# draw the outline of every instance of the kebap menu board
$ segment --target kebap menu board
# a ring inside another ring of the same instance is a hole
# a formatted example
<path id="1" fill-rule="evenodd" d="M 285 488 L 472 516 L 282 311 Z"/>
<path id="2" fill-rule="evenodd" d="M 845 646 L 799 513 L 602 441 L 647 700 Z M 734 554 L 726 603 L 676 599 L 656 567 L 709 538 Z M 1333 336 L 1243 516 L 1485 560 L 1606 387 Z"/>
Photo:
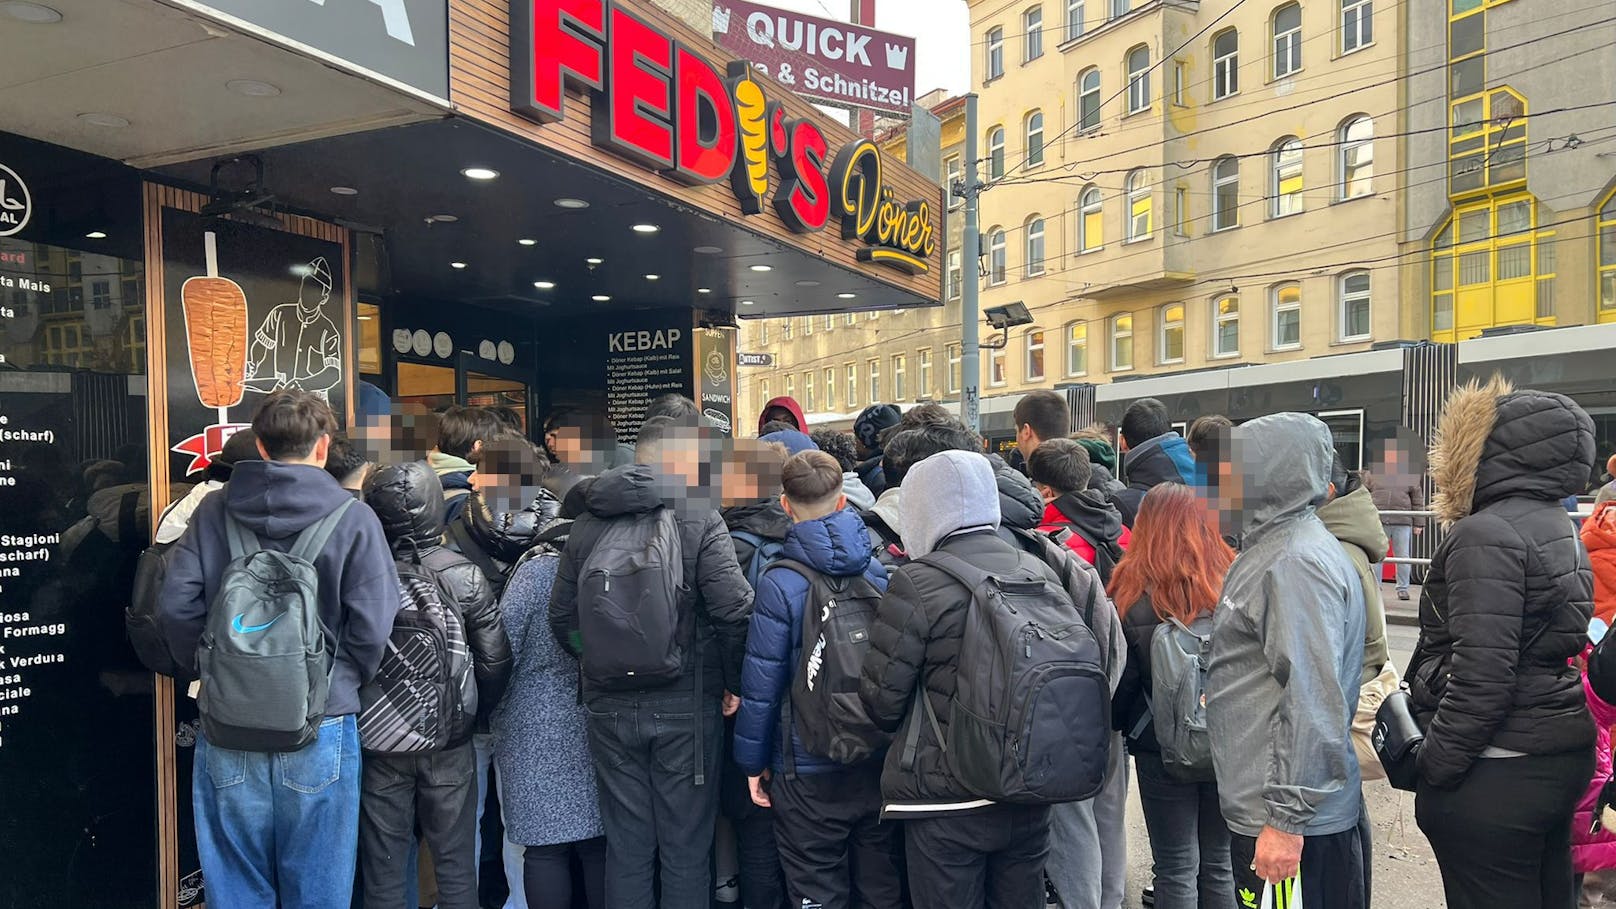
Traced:
<path id="1" fill-rule="evenodd" d="M 604 364 L 608 415 L 620 443 L 633 446 L 650 401 L 666 394 L 690 395 L 691 389 L 692 330 L 687 318 L 671 317 L 664 321 L 651 323 L 642 328 L 613 328 L 607 332 Z"/>

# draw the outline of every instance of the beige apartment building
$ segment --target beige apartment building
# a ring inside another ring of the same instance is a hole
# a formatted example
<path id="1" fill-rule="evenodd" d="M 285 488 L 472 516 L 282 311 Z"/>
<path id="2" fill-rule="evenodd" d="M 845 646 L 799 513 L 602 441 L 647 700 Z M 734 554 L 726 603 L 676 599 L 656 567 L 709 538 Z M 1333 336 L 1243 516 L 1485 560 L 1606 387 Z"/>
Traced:
<path id="1" fill-rule="evenodd" d="M 813 426 L 848 427 L 861 409 L 877 401 L 904 404 L 958 399 L 960 384 L 960 310 L 963 269 L 967 260 L 962 249 L 963 203 L 951 200 L 946 219 L 944 298 L 940 306 L 903 310 L 859 311 L 857 299 L 847 300 L 847 312 L 828 316 L 741 321 L 739 348 L 744 353 L 768 353 L 774 356 L 774 367 L 738 367 L 737 420 L 743 431 L 771 397 L 789 394 L 801 403 Z M 941 121 L 940 182 L 949 185 L 963 178 L 964 99 L 935 91 L 916 100 Z M 906 160 L 908 133 L 902 123 L 892 123 L 876 134 L 877 141 L 895 160 Z"/>
<path id="2" fill-rule="evenodd" d="M 1072 382 L 1104 383 L 1128 375 L 1312 357 L 1367 348 L 1376 342 L 1411 336 L 1412 321 L 1401 316 L 1397 238 L 1400 110 L 1398 4 L 1361 0 L 1206 0 L 970 0 L 974 86 L 979 93 L 986 190 L 981 197 L 983 308 L 1024 302 L 1035 322 L 997 338 L 1005 347 L 982 352 L 984 396 Z"/>

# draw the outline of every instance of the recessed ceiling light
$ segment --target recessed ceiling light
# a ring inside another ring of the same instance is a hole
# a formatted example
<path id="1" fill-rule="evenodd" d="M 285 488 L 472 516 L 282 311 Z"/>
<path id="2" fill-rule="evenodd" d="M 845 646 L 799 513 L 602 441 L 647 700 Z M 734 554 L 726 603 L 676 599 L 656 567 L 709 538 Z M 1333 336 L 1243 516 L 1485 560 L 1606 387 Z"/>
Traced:
<path id="1" fill-rule="evenodd" d="M 632 225 L 632 230 L 637 233 L 644 234 L 656 234 L 660 229 L 657 225 L 646 223 Z"/>
<path id="2" fill-rule="evenodd" d="M 103 231 L 95 230 L 88 232 L 85 236 L 89 239 L 98 240 L 107 238 L 108 235 Z"/>
<path id="3" fill-rule="evenodd" d="M 816 280 L 800 280 L 795 282 L 795 286 L 802 287 L 815 287 L 820 286 L 820 282 Z"/>
<path id="4" fill-rule="evenodd" d="M 130 121 L 123 117 L 108 113 L 91 112 L 79 114 L 76 119 L 89 125 L 106 128 L 124 128 L 130 126 Z"/>
<path id="5" fill-rule="evenodd" d="M 558 207 L 565 209 L 576 210 L 584 209 L 589 207 L 589 203 L 583 200 L 572 198 L 557 198 L 554 203 Z"/>
<path id="6" fill-rule="evenodd" d="M 440 223 L 453 223 L 459 221 L 458 216 L 445 213 L 427 215 L 426 220 L 427 224 Z"/>
<path id="7" fill-rule="evenodd" d="M 586 259 L 586 264 L 593 266 L 597 266 L 603 263 L 603 259 L 596 257 L 591 257 Z"/>
<path id="8" fill-rule="evenodd" d="M 342 196 L 353 196 L 358 194 L 358 189 L 347 186 L 331 186 L 329 192 Z"/>
<path id="9" fill-rule="evenodd" d="M 530 247 L 536 245 L 537 241 L 531 238 L 522 238 L 517 241 L 521 245 Z"/>
<path id="10" fill-rule="evenodd" d="M 698 288 L 697 292 L 701 294 L 710 294 L 712 289 L 703 287 L 704 288 Z"/>
<path id="11" fill-rule="evenodd" d="M 660 276 L 656 274 L 646 274 L 645 279 L 649 281 L 654 281 L 659 280 Z"/>
<path id="12" fill-rule="evenodd" d="M 708 245 L 694 247 L 694 253 L 706 255 L 715 255 L 724 251 L 720 247 Z"/>
<path id="13" fill-rule="evenodd" d="M 755 301 L 749 300 L 743 300 L 739 303 L 744 306 L 751 306 L 755 305 Z"/>
<path id="14" fill-rule="evenodd" d="M 359 315 L 356 320 L 363 321 L 370 321 L 374 318 L 369 315 Z"/>
<path id="15" fill-rule="evenodd" d="M 554 282 L 550 281 L 534 281 L 534 287 L 538 289 L 545 290 L 553 289 L 556 286 Z"/>
<path id="16" fill-rule="evenodd" d="M 592 300 L 596 302 L 607 302 L 612 298 L 608 295 L 592 295 Z"/>
<path id="17" fill-rule="evenodd" d="M 278 86 L 264 81 L 247 79 L 240 79 L 227 82 L 225 87 L 232 92 L 249 97 L 272 97 L 280 95 L 282 91 Z"/>
<path id="18" fill-rule="evenodd" d="M 750 270 L 754 272 L 768 272 L 772 271 L 772 266 L 759 264 L 749 266 Z"/>
<path id="19" fill-rule="evenodd" d="M 452 268 L 459 269 L 463 269 L 467 267 L 467 264 L 464 262 L 455 261 L 450 263 Z"/>
<path id="20" fill-rule="evenodd" d="M 838 299 L 854 299 L 856 296 L 856 294 L 851 292 L 846 292 L 837 294 Z"/>
<path id="21" fill-rule="evenodd" d="M 0 4 L 0 11 L 16 20 L 32 24 L 49 24 L 60 22 L 63 18 L 60 12 L 48 6 L 23 0 L 9 0 Z"/>
<path id="22" fill-rule="evenodd" d="M 495 179 L 499 176 L 499 172 L 490 168 L 482 167 L 469 167 L 461 170 L 462 175 L 474 181 L 490 181 Z"/>

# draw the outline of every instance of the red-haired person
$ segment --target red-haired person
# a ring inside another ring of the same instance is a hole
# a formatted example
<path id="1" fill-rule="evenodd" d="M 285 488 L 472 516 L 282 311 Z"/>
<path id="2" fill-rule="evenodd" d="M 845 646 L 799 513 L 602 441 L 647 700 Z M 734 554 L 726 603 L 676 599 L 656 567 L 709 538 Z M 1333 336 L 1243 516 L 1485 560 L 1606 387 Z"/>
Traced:
<path id="1" fill-rule="evenodd" d="M 1127 736 L 1127 746 L 1135 761 L 1141 803 L 1152 848 L 1156 909 L 1195 909 L 1199 906 L 1236 906 L 1230 859 L 1230 834 L 1222 816 L 1216 782 L 1183 782 L 1170 775 L 1163 764 L 1147 698 L 1152 692 L 1152 641 L 1159 626 L 1174 620 L 1187 627 L 1216 608 L 1225 574 L 1236 554 L 1221 538 L 1210 509 L 1188 486 L 1165 482 L 1149 490 L 1142 501 L 1133 526 L 1131 544 L 1113 574 L 1108 590 L 1123 620 L 1129 656 L 1112 705 L 1115 726 Z"/>

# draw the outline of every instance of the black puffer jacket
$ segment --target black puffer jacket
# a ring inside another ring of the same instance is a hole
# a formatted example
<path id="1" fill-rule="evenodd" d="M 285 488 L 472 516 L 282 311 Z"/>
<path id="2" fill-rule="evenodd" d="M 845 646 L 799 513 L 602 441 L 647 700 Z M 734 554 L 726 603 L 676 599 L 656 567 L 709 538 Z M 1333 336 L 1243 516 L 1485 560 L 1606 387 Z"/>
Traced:
<path id="1" fill-rule="evenodd" d="M 922 684 L 945 737 L 949 726 L 949 702 L 956 689 L 956 674 L 970 591 L 942 571 L 920 562 L 910 562 L 895 573 L 883 599 L 871 637 L 872 648 L 864 664 L 860 696 L 872 720 L 884 730 L 899 732 L 883 766 L 882 790 L 889 817 L 906 818 L 953 815 L 989 804 L 967 790 L 946 768 L 939 742 L 922 711 L 913 711 L 915 687 Z M 1023 570 L 1039 571 L 1058 585 L 1055 573 L 1037 558 L 1013 548 L 988 530 L 949 537 L 937 548 L 1000 576 Z M 913 768 L 904 768 L 903 751 L 910 725 L 919 723 L 918 747 Z"/>
<path id="2" fill-rule="evenodd" d="M 731 533 L 738 564 L 743 574 L 747 573 L 755 554 L 756 548 L 753 542 L 733 534 L 740 532 L 756 536 L 766 541 L 783 541 L 792 524 L 790 517 L 785 513 L 778 498 L 771 498 L 763 502 L 740 505 L 724 509 L 721 514 L 726 525 Z"/>
<path id="3" fill-rule="evenodd" d="M 377 515 L 396 560 L 417 563 L 439 576 L 463 619 L 478 687 L 479 722 L 484 723 L 504 696 L 512 665 L 510 643 L 492 590 L 478 568 L 465 558 L 443 547 L 443 494 L 441 480 L 423 461 L 379 468 L 366 481 L 363 499 Z M 469 738 L 470 729 L 459 739 Z"/>
<path id="4" fill-rule="evenodd" d="M 999 493 L 1001 524 L 1000 536 L 1008 542 L 1016 543 L 1010 530 L 1035 530 L 1041 523 L 1044 510 L 1044 501 L 1025 475 L 1013 467 L 997 454 L 988 454 L 988 459 L 993 468 L 995 479 Z"/>
<path id="5" fill-rule="evenodd" d="M 539 532 L 558 517 L 561 509 L 560 497 L 544 484 L 536 497 L 518 510 L 490 508 L 488 502 L 480 492 L 474 491 L 467 497 L 465 505 L 447 529 L 446 540 L 449 547 L 477 564 L 493 587 L 496 596 L 501 592 L 515 562 L 534 545 Z"/>
<path id="6" fill-rule="evenodd" d="M 715 697 L 723 691 L 737 692 L 753 598 L 752 590 L 738 564 L 729 531 L 718 511 L 682 508 L 677 511 L 686 586 L 691 593 L 689 614 L 681 618 L 679 632 L 682 642 L 697 641 L 701 651 L 703 692 Z M 637 465 L 611 469 L 591 481 L 583 493 L 586 511 L 574 521 L 559 567 L 549 610 L 550 628 L 564 648 L 581 656 L 576 641 L 579 624 L 578 576 L 609 521 L 636 520 L 664 506 L 651 468 Z M 679 681 L 653 690 L 677 697 L 691 690 L 695 681 Z M 584 695 L 587 700 L 599 694 L 585 679 Z M 687 660 L 686 676 L 695 670 L 695 660 Z"/>
<path id="7" fill-rule="evenodd" d="M 1581 651 L 1592 610 L 1592 577 L 1588 558 L 1560 500 L 1585 488 L 1594 468 L 1593 422 L 1574 402 L 1558 394 L 1513 390 L 1499 378 L 1486 386 L 1461 389 L 1447 403 L 1431 453 L 1432 473 L 1439 491 L 1432 505 L 1450 531 L 1434 555 L 1420 604 L 1421 638 L 1407 673 L 1416 714 L 1429 730 L 1418 761 L 1424 781 L 1439 788 L 1456 786 L 1487 747 L 1529 754 L 1555 754 L 1592 747 L 1594 730 L 1577 669 L 1567 662 Z"/>

